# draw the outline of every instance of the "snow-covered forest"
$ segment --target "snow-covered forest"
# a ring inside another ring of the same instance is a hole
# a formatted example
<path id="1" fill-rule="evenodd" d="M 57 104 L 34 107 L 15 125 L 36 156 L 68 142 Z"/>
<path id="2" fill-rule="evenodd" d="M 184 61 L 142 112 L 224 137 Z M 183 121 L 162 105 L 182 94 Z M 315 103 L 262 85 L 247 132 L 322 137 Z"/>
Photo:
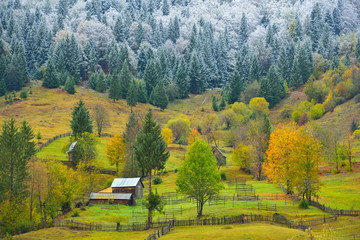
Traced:
<path id="1" fill-rule="evenodd" d="M 325 69 L 338 65 L 341 57 L 353 54 L 359 34 L 360 10 L 360 1 L 355 0 L 175 0 L 8 0 L 0 3 L 0 94 L 5 95 L 6 91 L 19 90 L 31 79 L 43 79 L 43 86 L 51 88 L 88 82 L 90 87 L 98 91 L 103 92 L 109 89 L 109 97 L 115 100 L 127 97 L 129 87 L 134 83 L 137 89 L 138 101 L 154 103 L 153 96 L 165 90 L 169 99 L 186 98 L 189 93 L 200 93 L 209 88 L 223 87 L 228 90 L 228 102 L 232 103 L 238 100 L 241 92 L 248 90 L 249 94 L 264 96 L 272 107 L 284 97 L 286 87 L 297 87 L 305 83 L 313 73 L 314 54 L 319 53 L 325 62 Z"/>

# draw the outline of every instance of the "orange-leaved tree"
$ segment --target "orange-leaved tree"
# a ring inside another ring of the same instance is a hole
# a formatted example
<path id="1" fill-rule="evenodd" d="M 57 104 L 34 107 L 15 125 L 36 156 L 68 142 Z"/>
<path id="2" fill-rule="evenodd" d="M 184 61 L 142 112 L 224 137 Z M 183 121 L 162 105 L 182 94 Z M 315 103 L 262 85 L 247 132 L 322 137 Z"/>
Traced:
<path id="1" fill-rule="evenodd" d="M 200 134 L 196 128 L 193 128 L 189 136 L 188 140 L 188 144 L 189 148 L 199 137 L 200 139 Z"/>
<path id="2" fill-rule="evenodd" d="M 125 145 L 123 137 L 119 134 L 115 134 L 113 138 L 111 140 L 109 144 L 108 142 L 106 154 L 109 161 L 111 165 L 116 165 L 116 169 L 117 175 L 119 170 L 119 165 L 124 159 L 124 155 Z"/>

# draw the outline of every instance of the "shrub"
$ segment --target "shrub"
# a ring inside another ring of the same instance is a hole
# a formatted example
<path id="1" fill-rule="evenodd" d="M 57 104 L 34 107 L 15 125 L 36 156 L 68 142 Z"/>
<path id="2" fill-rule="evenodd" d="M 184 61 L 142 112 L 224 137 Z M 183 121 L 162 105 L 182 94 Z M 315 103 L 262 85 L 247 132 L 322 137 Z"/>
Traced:
<path id="1" fill-rule="evenodd" d="M 80 215 L 78 211 L 79 210 L 75 210 L 73 214 L 72 213 L 71 217 L 79 217 Z"/>
<path id="2" fill-rule="evenodd" d="M 201 112 L 204 112 L 205 110 L 203 106 L 201 109 Z"/>
<path id="3" fill-rule="evenodd" d="M 305 111 L 301 116 L 299 120 L 299 126 L 302 126 L 306 124 L 309 120 L 309 119 L 308 115 Z"/>
<path id="4" fill-rule="evenodd" d="M 221 176 L 221 180 L 226 180 L 227 179 L 226 174 L 224 171 L 221 171 L 220 176 Z"/>
<path id="5" fill-rule="evenodd" d="M 26 220 L 22 220 L 18 223 L 17 228 L 17 233 L 24 233 L 29 232 L 33 230 L 34 230 L 35 227 L 33 222 Z"/>
<path id="6" fill-rule="evenodd" d="M 8 99 L 8 97 L 5 93 L 5 101 L 9 100 Z M 360 95 L 359 94 L 359 96 L 360 96 Z"/>
<path id="7" fill-rule="evenodd" d="M 299 120 L 302 114 L 302 112 L 298 111 L 294 111 L 292 114 L 293 121 L 297 123 L 299 123 Z"/>
<path id="8" fill-rule="evenodd" d="M 156 185 L 163 183 L 162 182 L 162 178 L 159 176 L 155 176 L 153 180 L 153 184 Z"/>
<path id="9" fill-rule="evenodd" d="M 13 103 L 13 99 L 12 95 L 9 94 L 8 101 L 9 99 L 9 103 Z"/>
<path id="10" fill-rule="evenodd" d="M 75 81 L 70 77 L 68 77 L 65 83 L 64 89 L 70 94 L 74 94 L 76 93 L 75 88 Z"/>
<path id="11" fill-rule="evenodd" d="M 16 91 L 14 89 L 12 92 L 13 97 L 16 97 Z"/>
<path id="12" fill-rule="evenodd" d="M 188 138 L 190 131 L 190 122 L 188 119 L 179 117 L 181 118 L 173 119 L 169 120 L 167 125 L 169 125 L 166 127 L 170 128 L 173 134 L 174 140 L 175 142 L 180 140 L 181 139 L 188 139 Z"/>
<path id="13" fill-rule="evenodd" d="M 85 211 L 86 211 L 86 210 L 85 206 L 81 206 L 80 209 L 80 210 Z"/>
<path id="14" fill-rule="evenodd" d="M 39 130 L 36 137 L 39 141 L 42 137 L 40 131 Z"/>
<path id="15" fill-rule="evenodd" d="M 177 173 L 178 169 L 176 168 L 174 171 L 174 173 Z"/>
<path id="16" fill-rule="evenodd" d="M 169 172 L 167 170 L 163 170 L 162 174 L 167 174 Z"/>
<path id="17" fill-rule="evenodd" d="M 341 97 L 336 97 L 338 98 L 335 98 L 336 105 L 340 105 L 344 103 L 346 101 L 345 98 Z"/>
<path id="18" fill-rule="evenodd" d="M 299 207 L 304 209 L 308 209 L 309 207 L 309 201 L 306 199 L 302 199 L 299 204 Z"/>
<path id="19" fill-rule="evenodd" d="M 313 120 L 315 120 L 321 118 L 325 112 L 325 109 L 323 104 L 317 104 L 311 108 L 310 111 L 310 115 Z"/>
<path id="20" fill-rule="evenodd" d="M 21 91 L 20 94 L 20 98 L 25 99 L 28 97 L 27 91 L 25 89 Z"/>
<path id="21" fill-rule="evenodd" d="M 106 181 L 103 187 L 103 188 L 107 188 L 110 187 L 113 181 L 113 179 L 110 179 L 106 180 Z"/>
<path id="22" fill-rule="evenodd" d="M 292 110 L 290 106 L 291 105 L 285 105 L 280 114 L 281 118 L 284 119 L 289 119 L 292 115 Z"/>
<path id="23" fill-rule="evenodd" d="M 200 125 L 199 126 L 198 124 L 197 129 L 200 134 L 202 134 L 202 129 Z"/>

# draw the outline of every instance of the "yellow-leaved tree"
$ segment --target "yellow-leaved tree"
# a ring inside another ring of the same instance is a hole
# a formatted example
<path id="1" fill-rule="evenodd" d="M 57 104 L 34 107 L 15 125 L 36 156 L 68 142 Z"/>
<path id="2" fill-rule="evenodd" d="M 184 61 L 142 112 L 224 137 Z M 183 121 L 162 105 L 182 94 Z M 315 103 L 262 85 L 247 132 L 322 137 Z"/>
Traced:
<path id="1" fill-rule="evenodd" d="M 312 196 L 316 197 L 321 185 L 319 179 L 318 168 L 319 164 L 322 160 L 321 151 L 321 145 L 317 138 L 313 136 L 311 129 L 306 128 L 304 127 L 298 128 L 293 124 L 280 124 L 270 136 L 269 146 L 266 152 L 267 156 L 267 160 L 264 164 L 264 170 L 270 181 L 283 184 L 287 188 L 287 193 L 291 193 L 296 188 L 299 195 L 310 200 Z"/>
<path id="2" fill-rule="evenodd" d="M 171 129 L 169 128 L 163 128 L 161 132 L 162 135 L 166 144 L 168 145 L 172 143 L 173 141 L 173 134 Z"/>
<path id="3" fill-rule="evenodd" d="M 292 159 L 289 157 L 292 152 L 294 148 L 295 139 L 297 138 L 297 130 L 295 125 L 291 124 L 281 124 L 271 133 L 269 142 L 269 146 L 266 152 L 267 158 L 266 162 L 264 164 L 264 172 L 272 182 L 276 183 L 280 183 L 286 187 L 287 193 L 292 193 L 294 186 L 294 176 L 293 174 L 295 165 L 292 163 Z"/>
<path id="4" fill-rule="evenodd" d="M 111 165 L 116 165 L 116 171 L 118 175 L 119 169 L 119 164 L 124 161 L 124 155 L 125 145 L 123 137 L 119 134 L 115 134 L 113 138 L 111 140 L 109 144 L 108 142 L 106 154 L 109 161 Z"/>
<path id="5" fill-rule="evenodd" d="M 189 148 L 199 137 L 200 139 L 200 134 L 196 128 L 193 128 L 189 136 L 188 140 L 188 144 Z"/>
<path id="6" fill-rule="evenodd" d="M 250 170 L 251 158 L 253 155 L 253 149 L 251 145 L 247 145 L 242 142 L 240 143 L 239 143 L 232 153 L 232 162 L 241 168 L 241 169 Z"/>

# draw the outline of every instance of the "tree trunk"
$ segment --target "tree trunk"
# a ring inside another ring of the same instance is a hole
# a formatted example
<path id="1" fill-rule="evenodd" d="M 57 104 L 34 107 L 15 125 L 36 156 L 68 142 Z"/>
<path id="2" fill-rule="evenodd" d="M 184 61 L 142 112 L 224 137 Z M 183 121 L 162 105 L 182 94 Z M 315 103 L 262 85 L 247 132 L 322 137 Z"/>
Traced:
<path id="1" fill-rule="evenodd" d="M 200 202 L 199 201 L 199 206 L 197 218 L 200 219 L 202 215 L 203 207 L 204 203 Z"/>
<path id="2" fill-rule="evenodd" d="M 148 227 L 147 227 L 149 230 L 152 224 L 152 213 L 149 209 L 148 211 Z M 151 182 L 152 172 L 150 169 L 149 176 L 149 195 L 150 195 L 152 191 L 151 190 Z"/>

